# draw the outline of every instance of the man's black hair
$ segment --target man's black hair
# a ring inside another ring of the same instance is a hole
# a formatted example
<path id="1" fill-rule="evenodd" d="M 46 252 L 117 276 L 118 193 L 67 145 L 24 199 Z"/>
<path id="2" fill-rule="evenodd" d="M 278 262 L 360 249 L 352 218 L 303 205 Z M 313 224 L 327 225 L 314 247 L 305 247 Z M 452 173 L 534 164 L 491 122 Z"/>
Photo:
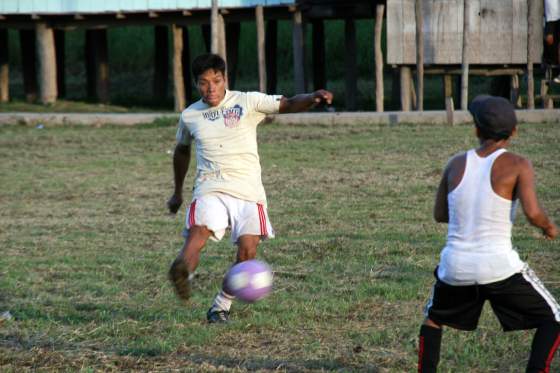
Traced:
<path id="1" fill-rule="evenodd" d="M 198 56 L 193 60 L 192 65 L 192 71 L 195 82 L 197 82 L 199 77 L 203 73 L 208 70 L 220 71 L 225 77 L 226 65 L 225 61 L 218 55 L 214 54 L 204 54 Z"/>

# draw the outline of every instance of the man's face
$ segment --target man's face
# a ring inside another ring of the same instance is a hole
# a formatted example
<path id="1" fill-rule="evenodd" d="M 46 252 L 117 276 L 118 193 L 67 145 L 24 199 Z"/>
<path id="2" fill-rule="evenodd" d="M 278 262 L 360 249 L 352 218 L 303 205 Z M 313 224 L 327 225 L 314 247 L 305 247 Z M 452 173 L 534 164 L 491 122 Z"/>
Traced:
<path id="1" fill-rule="evenodd" d="M 221 71 L 210 69 L 208 69 L 198 76 L 197 82 L 196 86 L 199 93 L 204 102 L 205 102 L 210 106 L 217 106 L 223 99 L 225 95 L 225 78 Z"/>

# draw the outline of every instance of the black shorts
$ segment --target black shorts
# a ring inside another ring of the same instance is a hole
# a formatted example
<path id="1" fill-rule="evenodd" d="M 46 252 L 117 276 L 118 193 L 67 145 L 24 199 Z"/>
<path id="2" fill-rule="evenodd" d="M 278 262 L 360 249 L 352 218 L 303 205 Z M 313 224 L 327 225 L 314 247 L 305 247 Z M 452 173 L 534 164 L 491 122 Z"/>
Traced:
<path id="1" fill-rule="evenodd" d="M 488 300 L 504 331 L 518 330 L 535 328 L 546 322 L 555 321 L 560 322 L 560 306 L 528 266 L 521 271 L 504 280 L 484 285 L 452 286 L 441 281 L 437 276 L 437 267 L 435 271 L 436 282 L 433 288 L 431 296 L 425 309 L 425 315 L 434 322 L 462 330 L 475 330 L 485 301 Z"/>

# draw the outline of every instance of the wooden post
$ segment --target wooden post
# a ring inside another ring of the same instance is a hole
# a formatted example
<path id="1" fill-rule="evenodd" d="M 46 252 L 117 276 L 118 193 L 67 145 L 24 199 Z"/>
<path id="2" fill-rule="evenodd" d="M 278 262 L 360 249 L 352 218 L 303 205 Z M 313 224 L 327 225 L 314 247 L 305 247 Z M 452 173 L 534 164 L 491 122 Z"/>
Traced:
<path id="1" fill-rule="evenodd" d="M 236 80 L 238 61 L 239 42 L 240 40 L 241 26 L 240 22 L 227 22 L 226 25 L 226 45 L 228 85 L 229 89 L 234 89 Z"/>
<path id="2" fill-rule="evenodd" d="M 298 8 L 293 15 L 293 24 L 292 31 L 293 47 L 294 69 L 294 90 L 296 94 L 304 93 L 306 89 L 305 84 L 305 62 L 304 47 L 303 22 L 302 13 Z"/>
<path id="3" fill-rule="evenodd" d="M 167 96 L 168 87 L 169 65 L 169 54 L 168 31 L 167 26 L 154 26 L 154 48 L 153 52 L 154 64 L 153 89 L 153 95 L 156 100 L 160 101 L 164 101 Z"/>
<path id="4" fill-rule="evenodd" d="M 31 30 L 27 29 L 23 29 L 19 31 L 23 76 L 25 97 L 27 102 L 33 102 L 37 99 L 38 87 L 35 60 L 36 62 L 36 33 L 34 29 Z"/>
<path id="5" fill-rule="evenodd" d="M 37 34 L 36 43 L 38 61 L 39 93 L 40 102 L 44 104 L 54 104 L 57 98 L 56 59 L 53 29 L 48 27 L 46 23 L 36 23 L 36 30 Z"/>
<path id="6" fill-rule="evenodd" d="M 5 103 L 9 101 L 9 55 L 8 34 L 8 30 L 2 28 L 0 31 L 0 103 Z"/>
<path id="7" fill-rule="evenodd" d="M 548 93 L 549 89 L 549 81 L 545 79 L 542 79 L 541 82 L 540 88 L 540 92 L 542 103 L 543 110 L 544 109 L 553 109 L 554 107 L 553 99 L 550 97 Z"/>
<path id="8" fill-rule="evenodd" d="M 211 28 L 211 46 L 210 51 L 214 54 L 219 54 L 219 17 L 218 0 L 212 0 L 211 5 L 211 18 L 210 22 Z"/>
<path id="9" fill-rule="evenodd" d="M 355 23 L 354 19 L 349 18 L 345 20 L 345 53 L 346 79 L 345 85 L 346 89 L 346 109 L 351 111 L 356 110 L 357 84 L 357 68 L 356 33 Z"/>
<path id="10" fill-rule="evenodd" d="M 181 27 L 174 24 L 172 25 L 173 47 L 173 58 L 172 62 L 173 68 L 174 101 L 174 110 L 177 112 L 181 112 L 186 107 L 185 94 L 184 81 L 182 67 L 183 36 Z"/>
<path id="11" fill-rule="evenodd" d="M 57 72 L 56 70 L 57 78 L 57 83 L 58 97 L 62 98 L 66 96 L 65 64 L 65 31 L 63 30 L 59 29 L 54 31 L 55 46 L 56 56 L 56 62 Z"/>
<path id="12" fill-rule="evenodd" d="M 383 21 L 384 9 L 384 5 L 379 3 L 376 7 L 375 34 L 374 40 L 375 42 L 375 68 L 376 90 L 376 112 L 384 112 L 384 90 L 383 67 L 384 64 L 381 43 Z"/>
<path id="13" fill-rule="evenodd" d="M 325 45 L 324 22 L 322 19 L 317 19 L 312 22 L 312 49 L 313 73 L 313 86 L 314 90 L 322 89 L 326 88 L 325 56 Z"/>
<path id="14" fill-rule="evenodd" d="M 187 25 L 182 28 L 182 39 L 183 45 L 181 57 L 181 63 L 185 96 L 186 101 L 185 106 L 193 100 L 192 96 L 193 90 L 193 78 L 191 72 L 191 57 L 190 48 L 189 31 Z"/>
<path id="15" fill-rule="evenodd" d="M 227 66 L 227 52 L 226 48 L 225 25 L 225 21 L 223 15 L 219 13 L 218 16 L 218 30 L 217 28 L 218 36 L 218 53 L 223 59 L 226 63 Z M 226 78 L 226 89 L 228 85 L 227 77 Z"/>
<path id="16" fill-rule="evenodd" d="M 267 92 L 270 94 L 276 92 L 277 74 L 277 64 L 276 60 L 277 48 L 277 20 L 268 20 L 266 28 L 265 42 L 267 67 Z"/>
<path id="17" fill-rule="evenodd" d="M 98 30 L 92 30 L 94 35 L 93 39 L 94 45 L 93 44 L 95 61 L 94 67 L 95 75 L 95 81 L 96 99 L 102 103 L 108 103 L 110 98 L 109 85 L 109 76 L 108 53 L 108 46 L 107 29 L 100 29 Z"/>
<path id="18" fill-rule="evenodd" d="M 411 107 L 411 95 L 412 91 L 411 84 L 412 79 L 411 76 L 411 70 L 409 66 L 400 66 L 400 88 L 401 106 L 401 110 L 405 112 L 410 111 Z"/>
<path id="19" fill-rule="evenodd" d="M 423 0 L 416 0 L 415 6 L 416 28 L 416 48 L 417 82 L 417 110 L 423 111 L 423 102 L 424 80 L 424 47 L 423 24 L 423 19 L 422 4 Z"/>
<path id="20" fill-rule="evenodd" d="M 510 94 L 510 100 L 514 105 L 517 109 L 522 107 L 522 103 L 520 93 L 520 86 L 519 75 L 515 74 L 510 77 L 511 81 L 510 85 L 511 89 Z"/>
<path id="21" fill-rule="evenodd" d="M 95 60 L 94 37 L 94 30 L 87 29 L 85 35 L 84 53 L 85 57 L 86 77 L 86 81 L 87 97 L 90 99 L 95 99 L 96 95 L 95 72 Z"/>
<path id="22" fill-rule="evenodd" d="M 531 49 L 531 36 L 533 32 L 534 25 L 533 24 L 533 5 L 534 1 L 527 0 L 527 85 L 528 109 L 535 109 L 534 90 L 533 61 L 532 56 Z"/>
<path id="23" fill-rule="evenodd" d="M 259 92 L 266 92 L 267 85 L 265 52 L 265 34 L 264 13 L 262 5 L 257 5 L 255 9 L 255 13 L 257 34 L 257 41 L 258 63 L 259 85 Z"/>
<path id="24" fill-rule="evenodd" d="M 451 97 L 445 97 L 445 104 L 447 120 L 447 124 L 451 126 L 454 125 L 454 105 L 453 98 Z"/>
<path id="25" fill-rule="evenodd" d="M 461 92 L 461 110 L 468 110 L 468 83 L 469 67 L 468 54 L 469 50 L 470 14 L 470 0 L 463 0 L 464 7 L 463 8 L 463 33 L 462 56 L 462 69 Z"/>

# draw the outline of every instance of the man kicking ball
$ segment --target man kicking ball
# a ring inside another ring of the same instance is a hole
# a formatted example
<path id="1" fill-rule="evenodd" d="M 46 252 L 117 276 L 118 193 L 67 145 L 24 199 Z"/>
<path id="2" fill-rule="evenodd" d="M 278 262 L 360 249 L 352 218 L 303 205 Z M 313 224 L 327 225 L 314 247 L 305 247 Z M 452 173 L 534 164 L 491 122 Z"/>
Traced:
<path id="1" fill-rule="evenodd" d="M 560 343 L 560 307 L 526 263 L 520 260 L 518 253 L 512 248 L 511 233 L 516 206 L 519 200 L 529 222 L 542 230 L 545 238 L 554 239 L 559 231 L 539 205 L 534 185 L 535 179 L 531 163 L 524 158 L 506 150 L 510 137 L 516 133 L 517 120 L 511 103 L 502 97 L 478 96 L 473 101 L 469 109 L 474 118 L 480 146 L 451 158 L 445 170 L 436 196 L 434 215 L 436 222 L 449 223 L 446 245 L 441 253 L 440 261 L 435 271 L 436 282 L 425 310 L 426 318 L 420 330 L 418 372 L 435 372 L 439 361 L 442 330 L 443 325 L 466 331 L 476 330 L 483 304 L 488 300 L 504 331 L 536 328 L 526 372 L 548 372 L 552 358 Z"/>
<path id="2" fill-rule="evenodd" d="M 169 277 L 180 299 L 189 299 L 192 278 L 199 261 L 200 252 L 208 239 L 219 241 L 228 227 L 231 231 L 231 241 L 237 245 L 237 263 L 256 258 L 257 246 L 261 240 L 274 237 L 274 232 L 268 217 L 265 191 L 261 179 L 261 170 L 257 148 L 257 125 L 270 113 L 285 113 L 305 111 L 319 104 L 331 104 L 334 95 L 324 89 L 308 94 L 301 94 L 288 98 L 278 95 L 268 95 L 256 92 L 240 92 L 226 90 L 226 64 L 220 56 L 213 54 L 207 54 L 196 57 L 192 64 L 192 71 L 201 99 L 182 111 L 176 136 L 177 142 L 173 158 L 174 180 L 174 193 L 168 202 L 169 211 L 176 214 L 183 201 L 182 189 L 190 160 L 191 143 L 195 143 L 197 168 L 192 199 L 186 214 L 186 224 L 183 234 L 185 241 L 182 249 L 169 270 Z M 230 307 L 234 298 L 222 289 L 217 295 L 207 314 L 207 318 L 210 323 L 228 322 Z"/>

